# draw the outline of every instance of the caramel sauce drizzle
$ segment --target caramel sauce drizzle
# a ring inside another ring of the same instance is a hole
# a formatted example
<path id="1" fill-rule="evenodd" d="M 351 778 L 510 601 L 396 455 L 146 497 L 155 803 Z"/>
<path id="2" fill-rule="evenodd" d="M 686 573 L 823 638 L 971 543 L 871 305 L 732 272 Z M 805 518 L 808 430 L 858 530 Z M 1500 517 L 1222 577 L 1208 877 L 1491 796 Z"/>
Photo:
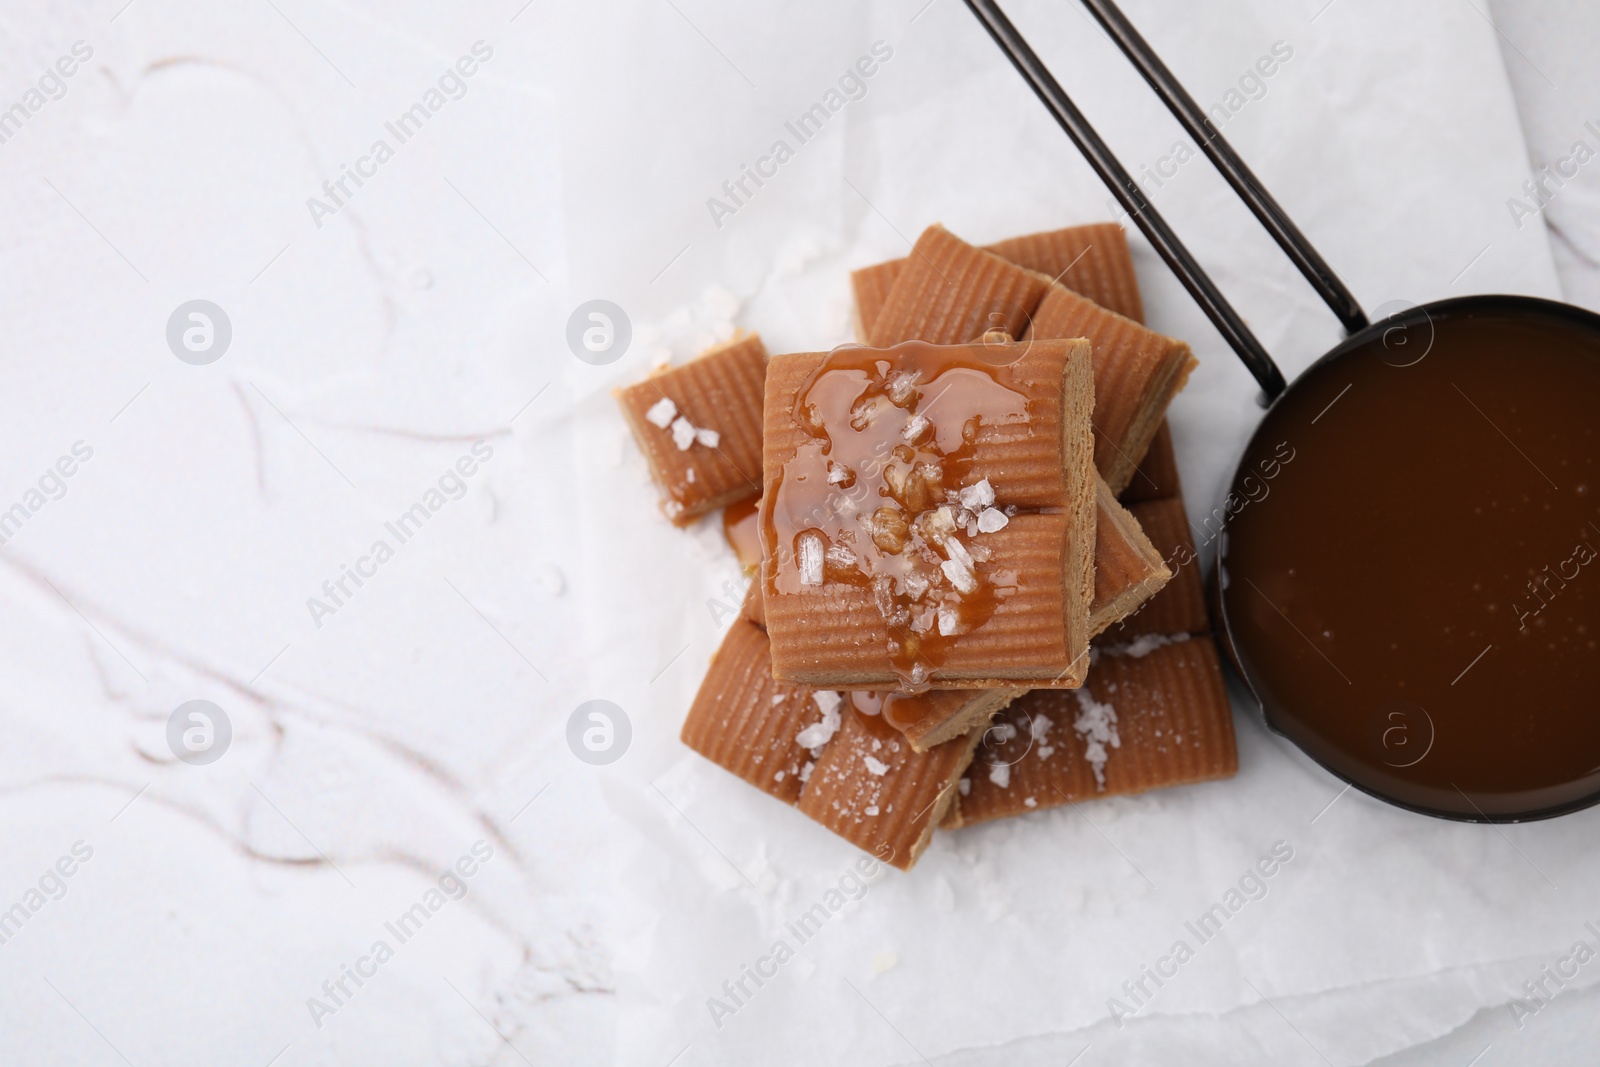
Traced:
<path id="1" fill-rule="evenodd" d="M 794 415 L 810 436 L 784 465 L 764 503 L 761 524 L 768 594 L 782 596 L 839 583 L 867 589 L 890 632 L 888 654 L 905 691 L 921 691 L 963 635 L 982 627 L 1017 586 L 1016 573 L 994 559 L 977 524 L 979 514 L 996 507 L 992 487 L 972 469 L 978 433 L 988 427 L 1029 425 L 1031 417 L 1029 398 L 999 381 L 998 367 L 984 357 L 982 345 L 942 346 L 910 341 L 886 350 L 849 346 L 833 350 L 796 395 Z"/>

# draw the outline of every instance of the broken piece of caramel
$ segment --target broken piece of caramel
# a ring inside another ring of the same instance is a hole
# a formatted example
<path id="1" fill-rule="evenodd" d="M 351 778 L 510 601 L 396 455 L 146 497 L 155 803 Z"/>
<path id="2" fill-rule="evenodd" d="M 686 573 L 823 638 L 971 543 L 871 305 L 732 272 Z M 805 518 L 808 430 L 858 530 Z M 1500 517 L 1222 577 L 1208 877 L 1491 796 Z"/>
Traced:
<path id="1" fill-rule="evenodd" d="M 763 604 L 776 677 L 786 682 L 849 689 L 974 688 L 1080 684 L 1085 666 L 1089 601 L 1092 595 L 1094 493 L 1086 422 L 1093 399 L 1088 345 L 1080 341 L 1043 341 L 1024 346 L 1013 343 L 941 346 L 912 342 L 885 349 L 854 348 L 773 358 L 767 380 L 764 489 L 761 508 Z"/>
<path id="2" fill-rule="evenodd" d="M 766 353 L 757 334 L 747 334 L 712 348 L 687 363 L 658 372 L 616 392 L 622 411 L 663 495 L 662 509 L 673 524 L 687 525 L 699 516 L 760 493 L 762 416 Z"/>

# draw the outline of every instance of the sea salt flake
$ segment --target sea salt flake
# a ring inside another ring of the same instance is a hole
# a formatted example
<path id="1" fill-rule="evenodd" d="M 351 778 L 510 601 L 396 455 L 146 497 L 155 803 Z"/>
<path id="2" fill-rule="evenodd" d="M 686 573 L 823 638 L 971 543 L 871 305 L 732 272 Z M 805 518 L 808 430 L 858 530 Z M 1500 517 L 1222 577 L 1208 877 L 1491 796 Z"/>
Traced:
<path id="1" fill-rule="evenodd" d="M 901 435 L 904 440 L 914 443 L 920 440 L 931 427 L 931 422 L 925 415 L 917 414 L 909 418 L 902 429 Z"/>
<path id="2" fill-rule="evenodd" d="M 921 376 L 920 372 L 899 371 L 893 374 L 888 379 L 886 393 L 892 403 L 898 406 L 903 404 L 911 398 Z"/>
<path id="3" fill-rule="evenodd" d="M 889 768 L 887 764 L 869 755 L 863 757 L 863 761 L 869 772 L 878 777 L 881 777 L 886 774 Z"/>
<path id="4" fill-rule="evenodd" d="M 823 569 L 824 555 L 822 539 L 817 533 L 807 531 L 798 538 L 798 560 L 801 585 L 821 586 L 823 580 Z"/>
<path id="5" fill-rule="evenodd" d="M 971 782 L 970 778 L 964 777 L 959 780 L 958 789 L 962 796 L 970 795 L 971 787 Z"/>
<path id="6" fill-rule="evenodd" d="M 687 419 L 679 416 L 670 423 L 670 428 L 674 443 L 681 452 L 690 448 L 694 443 L 696 434 L 695 429 Z"/>
<path id="7" fill-rule="evenodd" d="M 1009 764 L 991 764 L 989 770 L 990 781 L 1001 788 L 1009 788 L 1011 768 Z"/>
<path id="8" fill-rule="evenodd" d="M 1074 729 L 1085 741 L 1085 758 L 1090 764 L 1095 776 L 1098 790 L 1105 790 L 1105 776 L 1104 771 L 1108 758 L 1107 746 L 1114 748 L 1120 747 L 1120 738 L 1117 731 L 1117 713 L 1112 705 L 1094 700 L 1086 689 L 1078 689 L 1076 695 L 1080 710 L 1073 723 Z"/>
<path id="9" fill-rule="evenodd" d="M 1188 634 L 1181 633 L 1172 635 L 1156 634 L 1145 634 L 1128 643 L 1108 646 L 1102 650 L 1107 655 L 1141 658 L 1160 648 L 1173 644 L 1185 642 L 1190 639 Z"/>
<path id="10" fill-rule="evenodd" d="M 1025 806 L 1031 809 L 1037 807 L 1037 800 L 1032 796 L 1025 798 L 1024 803 Z"/>
<path id="11" fill-rule="evenodd" d="M 686 480 L 690 485 L 696 482 L 696 470 L 692 467 L 688 467 L 686 473 Z"/>
<path id="12" fill-rule="evenodd" d="M 975 511 L 993 504 L 995 500 L 994 490 L 988 479 L 984 478 L 975 484 L 961 489 L 959 495 L 960 502 L 965 508 Z"/>
<path id="13" fill-rule="evenodd" d="M 841 725 L 841 716 L 839 710 L 840 697 L 831 691 L 820 691 L 813 695 L 823 715 L 820 721 L 800 731 L 796 738 L 796 743 L 805 748 L 813 750 L 814 755 L 835 736 Z M 824 695 L 832 698 L 831 702 L 823 700 Z"/>
<path id="14" fill-rule="evenodd" d="M 720 441 L 720 436 L 719 432 L 712 429 L 704 428 L 697 428 L 695 431 L 695 438 L 698 443 L 709 448 L 717 448 Z"/>
<path id="15" fill-rule="evenodd" d="M 808 782 L 815 767 L 815 763 L 809 761 L 800 769 L 799 778 L 802 783 Z"/>
<path id="16" fill-rule="evenodd" d="M 977 528 L 980 533 L 993 533 L 1005 527 L 1009 520 L 1003 511 L 992 506 L 979 513 L 977 521 Z"/>
<path id="17" fill-rule="evenodd" d="M 969 595 L 977 590 L 977 583 L 972 571 L 959 560 L 953 558 L 944 561 L 941 565 L 941 570 L 960 593 Z"/>
<path id="18" fill-rule="evenodd" d="M 937 609 L 938 625 L 938 631 L 941 636 L 952 636 L 958 632 L 959 624 L 959 614 L 952 606 L 942 605 Z"/>
<path id="19" fill-rule="evenodd" d="M 847 545 L 837 544 L 828 548 L 825 554 L 826 562 L 840 568 L 849 568 L 857 566 L 858 560 L 855 554 Z"/>
<path id="20" fill-rule="evenodd" d="M 664 396 L 647 410 L 645 417 L 647 421 L 659 428 L 667 428 L 673 421 L 677 415 L 677 409 L 675 403 L 669 398 Z"/>

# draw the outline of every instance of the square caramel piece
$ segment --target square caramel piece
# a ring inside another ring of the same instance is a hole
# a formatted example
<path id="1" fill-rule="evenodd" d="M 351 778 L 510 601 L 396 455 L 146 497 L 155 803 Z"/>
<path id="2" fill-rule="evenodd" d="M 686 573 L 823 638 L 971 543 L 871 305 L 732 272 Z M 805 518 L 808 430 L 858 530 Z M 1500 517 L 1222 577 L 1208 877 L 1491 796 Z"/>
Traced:
<path id="1" fill-rule="evenodd" d="M 1096 467 L 1117 494 L 1125 489 L 1163 421 L 1169 404 L 1197 364 L 1187 344 L 1149 330 L 1136 321 L 1111 312 L 1061 285 L 1052 285 L 1039 303 L 1027 331 L 1026 339 L 1085 337 L 1093 344 L 1096 405 L 1094 411 Z"/>
<path id="2" fill-rule="evenodd" d="M 872 345 L 881 348 L 912 340 L 948 345 L 970 342 L 993 330 L 1013 339 L 1020 337 L 1028 325 L 1028 319 L 1048 288 L 1050 280 L 964 242 L 937 224 L 923 231 L 886 294 L 867 338 Z"/>
<path id="3" fill-rule="evenodd" d="M 817 720 L 819 710 L 811 690 L 781 685 L 772 679 L 767 636 L 760 628 L 743 618 L 734 620 L 712 660 L 682 728 L 681 739 L 690 748 L 764 792 L 792 804 L 798 801 L 812 757 L 810 751 L 796 740 L 807 722 Z"/>
<path id="4" fill-rule="evenodd" d="M 1103 307 L 1141 323 L 1143 319 L 1142 301 L 1125 233 L 1116 223 L 1097 223 L 1027 235 L 984 246 L 983 250 L 1028 270 L 1038 272 L 1083 295 Z M 857 337 L 866 342 L 891 288 L 908 261 L 904 257 L 852 271 L 851 281 L 855 299 Z"/>
<path id="5" fill-rule="evenodd" d="M 884 350 L 856 347 L 775 357 L 768 367 L 761 519 L 765 549 L 760 578 L 775 677 L 782 682 L 851 690 L 1019 688 L 1080 685 L 1087 666 L 1088 614 L 1092 597 L 1096 499 L 1087 419 L 1094 398 L 1087 342 L 1055 341 L 944 346 L 910 342 Z"/>
<path id="6" fill-rule="evenodd" d="M 1129 508 L 1173 573 L 1171 580 L 1134 613 L 1105 632 L 1105 642 L 1128 642 L 1147 635 L 1205 634 L 1210 628 L 1204 585 L 1182 498 L 1173 498 L 1134 504 Z"/>
<path id="7" fill-rule="evenodd" d="M 904 735 L 881 719 L 881 704 L 867 695 L 778 685 L 771 677 L 767 637 L 759 627 L 741 618 L 733 622 L 714 658 L 682 728 L 682 741 L 702 756 L 771 796 L 789 804 L 852 843 L 896 867 L 910 869 L 953 802 L 956 783 L 969 762 L 982 728 L 920 753 Z"/>
<path id="8" fill-rule="evenodd" d="M 819 757 L 800 797 L 799 810 L 840 836 L 892 866 L 908 870 L 921 855 L 955 800 L 958 782 L 971 761 L 984 726 L 923 752 L 916 752 L 901 732 L 850 707 L 843 716 L 839 731 Z"/>
<path id="9" fill-rule="evenodd" d="M 689 362 L 656 373 L 616 392 L 620 407 L 663 495 L 662 510 L 676 525 L 687 525 L 705 513 L 760 494 L 762 402 L 767 355 L 758 335 L 745 334 L 710 349 Z"/>
<path id="10" fill-rule="evenodd" d="M 1127 506 L 1147 501 L 1181 497 L 1182 489 L 1173 446 L 1170 424 L 1164 419 L 1139 463 L 1133 476 L 1118 498 Z"/>
<path id="11" fill-rule="evenodd" d="M 983 749 L 969 768 L 946 827 L 963 826 L 1073 802 L 1229 777 L 1237 772 L 1238 762 L 1232 718 L 1216 646 L 1208 636 L 1162 644 L 1143 655 L 1099 653 L 1084 688 L 1074 692 L 1035 690 L 1003 710 L 983 741 Z"/>
<path id="12" fill-rule="evenodd" d="M 1095 589 L 1090 612 L 1089 628 L 1091 639 L 1142 608 L 1167 585 L 1173 575 L 1162 553 L 1134 514 L 1117 502 L 1103 478 L 1097 474 Z"/>

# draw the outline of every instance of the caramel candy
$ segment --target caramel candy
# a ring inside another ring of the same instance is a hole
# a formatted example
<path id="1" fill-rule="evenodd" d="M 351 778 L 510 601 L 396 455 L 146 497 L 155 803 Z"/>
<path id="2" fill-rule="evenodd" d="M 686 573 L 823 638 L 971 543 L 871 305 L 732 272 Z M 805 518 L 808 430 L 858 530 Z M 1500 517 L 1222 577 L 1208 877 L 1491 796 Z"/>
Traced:
<path id="1" fill-rule="evenodd" d="M 758 518 L 759 498 L 747 497 L 725 507 L 722 518 L 724 537 L 744 571 L 751 575 L 759 566 L 761 555 Z"/>
<path id="2" fill-rule="evenodd" d="M 765 482 L 760 515 L 764 609 L 777 679 L 843 689 L 1006 688 L 1082 684 L 1092 586 L 1094 496 L 1087 419 L 1093 400 L 1088 345 L 1079 341 L 941 346 L 913 342 L 886 349 L 844 347 L 831 353 L 775 357 L 769 369 L 765 415 Z"/>
<path id="3" fill-rule="evenodd" d="M 1094 346 L 1095 408 L 1095 465 L 1116 493 L 1126 488 L 1163 420 L 1168 405 L 1197 364 L 1187 344 L 1156 333 L 1128 318 L 1113 313 L 1061 285 L 1053 285 L 1037 306 L 1025 340 L 1085 336 Z"/>
<path id="4" fill-rule="evenodd" d="M 1118 503 L 1104 480 L 1097 475 L 1096 551 L 1095 556 L 1095 591 L 1088 621 L 1091 639 L 1141 608 L 1160 592 L 1172 577 L 1172 572 L 1135 515 Z"/>
<path id="5" fill-rule="evenodd" d="M 851 692 L 850 697 L 857 708 L 873 714 L 881 714 L 883 721 L 904 735 L 916 751 L 923 752 L 979 727 L 986 727 L 994 714 L 1025 693 L 1024 689 L 991 688 L 974 690 L 930 690 L 920 693 L 886 692 Z"/>
<path id="6" fill-rule="evenodd" d="M 957 783 L 971 761 L 982 727 L 926 751 L 916 752 L 902 733 L 846 705 L 839 731 L 819 757 L 798 802 L 802 812 L 850 842 L 901 869 L 909 869 L 920 856 L 955 800 Z"/>
<path id="7" fill-rule="evenodd" d="M 882 348 L 915 339 L 945 346 L 973 341 L 989 330 L 1000 330 L 1013 339 L 1021 337 L 1030 316 L 1048 287 L 1049 279 L 967 244 L 937 224 L 924 230 L 888 292 L 867 336 L 872 346 Z"/>
<path id="8" fill-rule="evenodd" d="M 682 727 L 681 740 L 691 748 L 757 788 L 790 804 L 799 801 L 805 769 L 813 760 L 809 751 L 795 740 L 805 724 L 819 718 L 811 690 L 781 685 L 772 679 L 767 637 L 758 627 L 742 618 L 735 619 L 714 657 Z"/>
<path id="9" fill-rule="evenodd" d="M 1041 273 L 1108 309 L 1137 321 L 1143 322 L 1142 302 L 1124 230 L 1114 223 L 1099 223 L 1028 235 L 990 244 L 983 249 L 1026 269 Z M 851 274 L 857 316 L 856 335 L 865 342 L 896 279 L 908 260 L 901 258 L 859 269 Z"/>
<path id="10" fill-rule="evenodd" d="M 1173 447 L 1170 424 L 1163 420 L 1130 481 L 1120 495 L 1121 502 L 1130 505 L 1146 501 L 1182 497 L 1182 488 Z"/>
<path id="11" fill-rule="evenodd" d="M 1121 226 L 1114 223 L 1099 223 L 1011 238 L 986 246 L 986 250 L 1027 269 L 1039 272 L 1106 309 L 1138 322 L 1144 322 L 1142 301 L 1125 234 Z"/>
<path id="12" fill-rule="evenodd" d="M 1229 777 L 1236 773 L 1238 764 L 1231 713 L 1216 648 L 1209 636 L 1159 646 L 1143 656 L 1099 654 L 1083 690 L 1072 692 L 1039 690 L 1028 694 L 1002 712 L 983 740 L 983 751 L 972 763 L 946 827 L 959 827 L 1077 801 Z"/>
<path id="13" fill-rule="evenodd" d="M 1180 498 L 1134 504 L 1130 509 L 1172 572 L 1172 579 L 1139 609 L 1105 634 L 1107 642 L 1126 642 L 1147 634 L 1205 633 L 1209 631 L 1207 605 L 1200 567 L 1190 535 L 1184 507 Z"/>
<path id="14" fill-rule="evenodd" d="M 708 759 L 770 795 L 794 806 L 832 831 L 896 867 L 910 869 L 952 804 L 957 781 L 970 760 L 982 728 L 924 752 L 915 751 L 906 737 L 876 716 L 865 715 L 834 691 L 782 686 L 771 678 L 766 635 L 748 620 L 734 620 L 711 664 L 681 731 L 684 743 Z"/>
<path id="15" fill-rule="evenodd" d="M 702 514 L 760 493 L 762 439 L 762 409 L 766 354 L 758 335 L 746 334 L 710 349 L 688 363 L 661 371 L 616 392 L 622 411 L 663 495 L 662 509 L 676 525 L 687 525 Z"/>

